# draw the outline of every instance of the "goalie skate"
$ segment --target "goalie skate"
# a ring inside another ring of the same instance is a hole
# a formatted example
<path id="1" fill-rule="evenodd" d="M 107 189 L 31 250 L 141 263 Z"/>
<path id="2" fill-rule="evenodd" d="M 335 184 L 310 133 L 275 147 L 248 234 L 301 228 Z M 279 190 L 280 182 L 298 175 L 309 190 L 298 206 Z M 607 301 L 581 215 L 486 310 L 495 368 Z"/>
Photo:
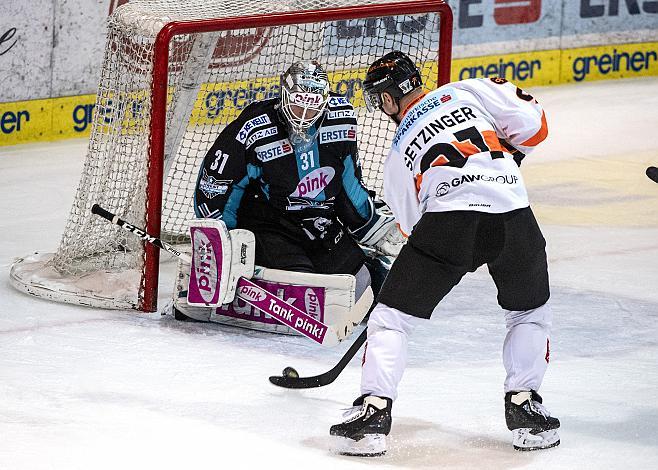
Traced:
<path id="1" fill-rule="evenodd" d="M 332 439 L 331 451 L 343 455 L 371 457 L 385 455 L 387 448 L 386 437 L 390 431 L 391 425 L 391 407 L 392 403 L 390 399 L 373 396 L 361 396 L 354 402 L 354 406 L 345 413 L 345 421 L 331 427 L 330 432 Z"/>
<path id="2" fill-rule="evenodd" d="M 557 430 L 560 426 L 559 420 L 551 416 L 547 409 L 543 406 L 541 397 L 536 391 L 521 391 L 519 392 L 508 392 L 505 396 L 505 413 L 507 425 L 513 434 L 513 446 L 515 450 L 526 451 L 536 450 L 554 447 L 561 444 Z"/>

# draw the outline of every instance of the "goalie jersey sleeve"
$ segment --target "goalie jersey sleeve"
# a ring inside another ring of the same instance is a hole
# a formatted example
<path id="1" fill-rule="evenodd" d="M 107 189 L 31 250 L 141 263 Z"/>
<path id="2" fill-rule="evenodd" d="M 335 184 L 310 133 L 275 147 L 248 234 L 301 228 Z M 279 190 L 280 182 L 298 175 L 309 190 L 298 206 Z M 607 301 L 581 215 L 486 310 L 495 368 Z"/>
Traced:
<path id="1" fill-rule="evenodd" d="M 493 213 L 502 213 L 529 206 L 526 189 L 517 163 L 511 153 L 516 150 L 528 155 L 547 135 L 547 124 L 543 109 L 535 99 L 514 85 L 501 78 L 465 80 L 448 84 L 429 93 L 411 108 L 400 123 L 384 166 L 384 187 L 385 199 L 393 211 L 403 233 L 409 235 L 423 213 L 466 210 Z"/>
<path id="2" fill-rule="evenodd" d="M 258 169 L 247 164 L 244 146 L 234 140 L 243 124 L 239 119 L 230 124 L 223 130 L 207 153 L 200 169 L 196 185 L 194 199 L 194 207 L 196 216 L 200 218 L 211 218 L 222 219 L 230 230 L 237 226 L 237 213 L 240 203 L 251 177 L 257 177 Z"/>

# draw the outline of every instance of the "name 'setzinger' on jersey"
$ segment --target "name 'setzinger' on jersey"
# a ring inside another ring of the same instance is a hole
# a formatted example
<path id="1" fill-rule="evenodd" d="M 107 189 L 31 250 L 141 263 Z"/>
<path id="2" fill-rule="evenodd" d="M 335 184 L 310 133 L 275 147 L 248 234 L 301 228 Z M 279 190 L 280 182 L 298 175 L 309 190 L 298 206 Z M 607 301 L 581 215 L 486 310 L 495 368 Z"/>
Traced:
<path id="1" fill-rule="evenodd" d="M 423 212 L 466 210 L 494 213 L 501 213 L 529 206 L 529 202 L 520 171 L 510 152 L 501 143 L 500 138 L 525 153 L 530 152 L 535 145 L 545 137 L 545 119 L 541 107 L 533 98 L 503 79 L 473 79 L 449 84 L 429 93 L 413 106 L 398 127 L 390 152 L 384 167 L 384 182 L 385 198 L 393 210 L 404 233 L 409 234 Z"/>

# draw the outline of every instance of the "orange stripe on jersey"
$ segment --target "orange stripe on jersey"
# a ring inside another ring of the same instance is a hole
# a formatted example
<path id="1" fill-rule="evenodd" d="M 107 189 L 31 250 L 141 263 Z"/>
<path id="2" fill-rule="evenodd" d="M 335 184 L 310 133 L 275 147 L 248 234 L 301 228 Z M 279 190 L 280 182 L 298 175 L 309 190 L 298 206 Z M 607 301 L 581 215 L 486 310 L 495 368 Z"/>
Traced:
<path id="1" fill-rule="evenodd" d="M 494 131 L 488 130 L 484 130 L 486 131 L 481 131 L 486 144 L 489 147 L 490 151 L 507 151 L 503 147 L 498 137 Z"/>
<path id="2" fill-rule="evenodd" d="M 403 236 L 403 237 L 407 238 L 410 236 L 404 232 L 401 228 L 399 223 L 396 223 L 398 229 Z"/>
<path id="3" fill-rule="evenodd" d="M 545 113 L 542 111 L 541 127 L 536 134 L 521 144 L 524 146 L 533 147 L 537 145 L 543 141 L 547 137 L 548 133 L 547 123 Z"/>
<path id="4" fill-rule="evenodd" d="M 415 178 L 415 183 L 417 195 L 418 195 L 419 192 L 421 187 L 423 177 L 422 173 L 417 174 Z"/>
<path id="5" fill-rule="evenodd" d="M 466 158 L 470 156 L 481 152 L 482 151 L 469 141 L 464 142 L 452 141 L 450 144 L 457 148 L 460 153 Z"/>
<path id="6" fill-rule="evenodd" d="M 449 163 L 449 159 L 445 156 L 443 155 L 439 155 L 430 165 L 430 167 L 442 166 Z"/>
<path id="7" fill-rule="evenodd" d="M 428 92 L 427 91 L 423 91 L 420 95 L 411 101 L 400 114 L 401 119 L 403 119 L 411 108 L 422 99 L 426 96 Z"/>

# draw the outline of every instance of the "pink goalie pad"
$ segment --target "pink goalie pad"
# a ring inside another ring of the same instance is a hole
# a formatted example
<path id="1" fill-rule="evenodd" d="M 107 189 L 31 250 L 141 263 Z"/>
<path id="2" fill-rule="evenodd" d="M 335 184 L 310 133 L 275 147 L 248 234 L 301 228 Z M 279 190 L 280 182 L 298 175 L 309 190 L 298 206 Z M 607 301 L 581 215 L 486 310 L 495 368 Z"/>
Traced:
<path id="1" fill-rule="evenodd" d="M 225 250 L 224 246 L 229 247 L 228 233 L 225 227 L 218 224 L 211 226 L 199 225 L 190 226 L 192 249 L 192 259 L 190 273 L 190 279 L 187 300 L 190 305 L 205 306 L 212 306 L 220 304 L 220 294 L 227 285 L 227 279 L 222 278 L 223 267 L 230 264 L 230 259 L 226 259 L 230 254 L 230 250 Z"/>
<path id="2" fill-rule="evenodd" d="M 269 281 L 258 279 L 252 279 L 253 282 L 263 289 L 278 297 L 287 303 L 296 307 L 304 312 L 311 317 L 320 322 L 324 322 L 325 318 L 325 288 L 321 287 L 312 287 L 300 285 L 295 285 Z M 233 302 L 219 307 L 213 312 L 218 316 L 224 316 L 251 322 L 266 324 L 280 324 L 280 322 L 265 314 L 259 309 L 246 302 L 237 295 Z"/>

